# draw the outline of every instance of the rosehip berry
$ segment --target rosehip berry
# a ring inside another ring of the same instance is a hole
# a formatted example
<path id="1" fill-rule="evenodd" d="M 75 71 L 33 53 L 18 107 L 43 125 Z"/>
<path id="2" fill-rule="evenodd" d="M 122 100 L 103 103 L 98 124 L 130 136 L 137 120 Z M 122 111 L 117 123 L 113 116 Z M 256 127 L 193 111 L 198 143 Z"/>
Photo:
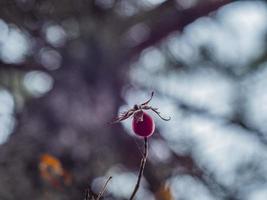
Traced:
<path id="1" fill-rule="evenodd" d="M 153 118 L 145 112 L 144 111 L 140 111 L 136 113 L 133 118 L 132 125 L 133 130 L 136 135 L 144 137 L 148 137 L 152 135 L 154 132 L 155 128 L 155 124 Z"/>
<path id="2" fill-rule="evenodd" d="M 155 128 L 155 125 L 154 120 L 143 110 L 150 110 L 157 114 L 161 119 L 165 121 L 169 121 L 171 118 L 163 118 L 157 108 L 148 105 L 151 100 L 152 100 L 154 93 L 155 92 L 152 92 L 150 97 L 148 100 L 141 104 L 137 104 L 132 107 L 134 108 L 129 109 L 129 110 L 122 113 L 110 123 L 117 123 L 127 119 L 132 116 L 133 116 L 132 127 L 133 130 L 136 135 L 143 137 L 147 137 L 151 136 L 154 132 Z"/>

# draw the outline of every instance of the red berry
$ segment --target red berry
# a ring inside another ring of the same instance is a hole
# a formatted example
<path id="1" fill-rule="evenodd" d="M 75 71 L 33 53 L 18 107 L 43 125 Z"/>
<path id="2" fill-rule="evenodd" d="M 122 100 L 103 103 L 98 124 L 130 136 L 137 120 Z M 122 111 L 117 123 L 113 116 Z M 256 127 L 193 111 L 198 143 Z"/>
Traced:
<path id="1" fill-rule="evenodd" d="M 155 129 L 155 124 L 153 118 L 146 113 L 142 111 L 136 113 L 133 119 L 132 124 L 133 131 L 139 136 L 146 137 L 148 137 L 152 135 Z"/>

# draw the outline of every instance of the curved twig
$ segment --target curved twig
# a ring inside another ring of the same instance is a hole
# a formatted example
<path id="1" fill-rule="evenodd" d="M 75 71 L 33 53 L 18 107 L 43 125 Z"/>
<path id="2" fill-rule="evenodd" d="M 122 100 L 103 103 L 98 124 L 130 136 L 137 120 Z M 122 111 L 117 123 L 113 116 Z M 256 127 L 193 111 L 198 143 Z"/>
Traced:
<path id="1" fill-rule="evenodd" d="M 110 123 L 110 124 L 114 124 L 122 121 L 130 117 L 134 114 L 134 110 L 133 109 L 129 109 L 131 110 L 122 113 L 116 118 L 111 122 Z"/>
<path id="2" fill-rule="evenodd" d="M 131 196 L 129 200 L 133 200 L 138 190 L 140 185 L 141 179 L 142 178 L 145 166 L 148 154 L 148 140 L 146 136 L 144 139 L 144 153 L 143 158 L 142 158 L 140 167 L 139 172 L 138 179 L 134 189 Z"/>
<path id="3" fill-rule="evenodd" d="M 98 195 L 96 199 L 96 200 L 100 200 L 100 199 L 103 195 L 109 182 L 112 178 L 112 176 L 110 176 L 107 181 L 106 181 L 104 186 L 103 187 L 103 188 L 99 194 Z"/>
<path id="4" fill-rule="evenodd" d="M 162 117 L 160 113 L 160 112 L 157 111 L 157 108 L 155 108 L 151 107 L 150 109 L 158 115 L 161 119 L 165 121 L 168 121 L 172 118 L 170 116 L 167 118 Z"/>
<path id="5" fill-rule="evenodd" d="M 145 105 L 145 106 L 142 107 L 142 109 L 147 110 L 151 110 L 157 114 L 161 119 L 165 121 L 168 121 L 172 118 L 170 116 L 167 118 L 162 117 L 159 111 L 158 112 L 158 108 L 153 108 L 155 107 Z"/>
<path id="6" fill-rule="evenodd" d="M 145 102 L 141 104 L 141 106 L 146 105 L 151 101 L 154 95 L 154 91 L 152 91 L 151 94 L 150 98 Z"/>

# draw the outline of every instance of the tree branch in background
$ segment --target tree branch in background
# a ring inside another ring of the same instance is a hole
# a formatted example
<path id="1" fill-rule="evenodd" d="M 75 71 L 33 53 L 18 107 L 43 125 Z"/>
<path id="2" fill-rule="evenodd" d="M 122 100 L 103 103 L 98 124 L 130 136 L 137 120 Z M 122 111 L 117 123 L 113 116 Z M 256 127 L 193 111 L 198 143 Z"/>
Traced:
<path id="1" fill-rule="evenodd" d="M 133 24 L 133 22 L 138 23 L 143 23 L 147 25 L 150 30 L 150 36 L 146 40 L 142 42 L 132 49 L 131 55 L 132 54 L 136 55 L 144 49 L 155 44 L 167 36 L 171 33 L 175 31 L 181 31 L 187 25 L 199 18 L 205 16 L 223 6 L 233 1 L 230 0 L 219 0 L 213 1 L 201 2 L 194 7 L 183 10 L 178 10 L 174 0 L 169 0 L 152 10 L 139 15 L 130 20 L 129 24 Z"/>
<path id="2" fill-rule="evenodd" d="M 153 24 L 153 22 L 157 21 L 162 15 L 162 13 L 171 12 L 174 8 L 176 11 L 175 7 L 176 3 L 174 0 L 167 0 L 155 8 L 149 11 L 144 11 L 137 14 L 133 16 L 126 19 L 123 23 L 121 30 L 122 33 L 125 32 L 133 26 L 139 23 L 146 23 L 148 26 L 149 24 L 147 23 Z"/>
<path id="3" fill-rule="evenodd" d="M 1 69 L 6 70 L 12 69 L 14 70 L 23 71 L 28 72 L 26 71 L 36 70 L 43 71 L 49 73 L 51 73 L 52 72 L 48 70 L 40 64 L 36 63 L 38 62 L 32 61 L 28 61 L 20 63 L 4 63 L 4 62 L 0 60 L 0 71 Z"/>
<path id="4" fill-rule="evenodd" d="M 148 140 L 146 136 L 144 139 L 144 153 L 143 158 L 142 158 L 140 167 L 139 172 L 138 179 L 132 194 L 130 198 L 130 200 L 133 200 L 138 190 L 140 185 L 141 179 L 142 178 L 145 166 L 148 154 Z"/>

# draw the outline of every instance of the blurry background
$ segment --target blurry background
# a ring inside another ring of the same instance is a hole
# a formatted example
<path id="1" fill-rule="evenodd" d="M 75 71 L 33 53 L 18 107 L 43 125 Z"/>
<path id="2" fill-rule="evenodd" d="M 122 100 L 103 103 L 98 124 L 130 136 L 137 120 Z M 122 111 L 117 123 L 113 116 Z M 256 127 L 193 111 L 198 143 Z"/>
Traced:
<path id="1" fill-rule="evenodd" d="M 107 124 L 120 112 L 126 110 L 136 103 L 140 103 L 148 98 L 152 90 L 156 92 L 151 104 L 159 109 L 163 115 L 172 117 L 171 122 L 164 122 L 152 113 L 156 121 L 156 133 L 150 138 L 149 157 L 141 188 L 136 199 L 145 200 L 267 200 L 267 62 L 267 5 L 265 1 L 193 0 L 0 0 L 0 7 L 0 200 L 26 199 L 41 200 L 84 199 L 85 189 L 90 187 L 93 192 L 98 193 L 108 176 L 113 175 L 104 199 L 128 199 L 136 181 L 141 156 L 140 151 L 143 141 L 133 135 L 130 120 L 114 125 Z"/>

